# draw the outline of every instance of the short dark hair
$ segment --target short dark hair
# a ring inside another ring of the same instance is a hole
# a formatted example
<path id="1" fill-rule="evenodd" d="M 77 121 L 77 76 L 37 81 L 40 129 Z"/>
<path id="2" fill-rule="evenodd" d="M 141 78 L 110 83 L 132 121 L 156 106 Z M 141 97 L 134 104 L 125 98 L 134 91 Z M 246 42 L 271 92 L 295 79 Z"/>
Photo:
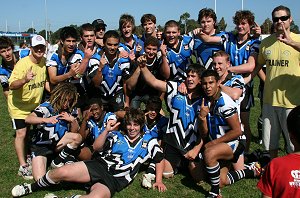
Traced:
<path id="1" fill-rule="evenodd" d="M 156 46 L 159 48 L 160 47 L 160 43 L 158 39 L 156 37 L 150 36 L 147 38 L 146 39 L 144 43 L 144 47 L 149 46 L 147 45 Z"/>
<path id="2" fill-rule="evenodd" d="M 205 70 L 205 69 L 201 64 L 195 63 L 193 64 L 191 64 L 187 69 L 186 74 L 191 73 L 189 72 L 196 73 L 200 79 L 202 75 L 202 74 Z"/>
<path id="3" fill-rule="evenodd" d="M 86 24 L 82 24 L 80 30 L 80 36 L 83 36 L 83 32 L 86 31 L 91 31 L 95 32 L 95 28 L 92 24 L 88 23 L 84 23 Z"/>
<path id="4" fill-rule="evenodd" d="M 272 19 L 274 17 L 274 13 L 278 11 L 282 10 L 286 11 L 287 15 L 290 16 L 291 16 L 291 12 L 289 8 L 285 6 L 281 5 L 276 7 L 275 7 L 272 12 Z"/>
<path id="5" fill-rule="evenodd" d="M 166 22 L 165 25 L 164 30 L 165 32 L 167 28 L 170 27 L 177 27 L 178 29 L 179 30 L 180 30 L 180 26 L 178 22 L 174 20 L 170 20 Z"/>
<path id="6" fill-rule="evenodd" d="M 119 40 L 120 40 L 120 36 L 118 32 L 114 30 L 110 30 L 106 32 L 105 33 L 103 39 L 104 44 L 106 42 L 108 38 L 115 38 Z"/>
<path id="7" fill-rule="evenodd" d="M 213 9 L 209 8 L 204 8 L 200 10 L 198 16 L 198 23 L 200 23 L 203 17 L 209 17 L 213 19 L 215 23 L 217 22 L 217 18 L 216 14 Z"/>
<path id="8" fill-rule="evenodd" d="M 289 114 L 287 118 L 287 126 L 289 133 L 293 134 L 293 135 L 298 143 L 300 143 L 300 106 L 298 106 L 293 109 L 292 110 Z"/>
<path id="9" fill-rule="evenodd" d="M 151 96 L 147 102 L 145 110 L 148 111 L 154 111 L 158 113 L 159 113 L 162 108 L 162 102 L 159 96 Z"/>
<path id="10" fill-rule="evenodd" d="M 71 37 L 76 39 L 77 41 L 78 39 L 78 33 L 76 29 L 74 27 L 70 26 L 66 26 L 62 28 L 60 32 L 60 38 L 63 42 L 64 41 L 68 38 Z"/>
<path id="11" fill-rule="evenodd" d="M 102 101 L 100 97 L 98 98 L 94 97 L 94 98 L 89 99 L 88 104 L 89 107 L 94 104 L 98 104 L 101 108 L 103 106 Z"/>
<path id="12" fill-rule="evenodd" d="M 144 14 L 141 18 L 140 23 L 141 21 L 141 25 L 142 24 L 148 21 L 152 21 L 155 25 L 156 23 L 156 19 L 155 15 L 151 14 Z"/>
<path id="13" fill-rule="evenodd" d="M 14 45 L 12 41 L 9 37 L 5 36 L 1 36 L 0 39 L 0 49 L 11 47 L 12 49 L 13 51 L 14 49 Z"/>
<path id="14" fill-rule="evenodd" d="M 214 76 L 217 82 L 218 81 L 220 80 L 220 77 L 218 73 L 214 70 L 209 69 L 207 70 L 206 70 L 202 73 L 201 78 L 202 79 L 206 77 Z"/>

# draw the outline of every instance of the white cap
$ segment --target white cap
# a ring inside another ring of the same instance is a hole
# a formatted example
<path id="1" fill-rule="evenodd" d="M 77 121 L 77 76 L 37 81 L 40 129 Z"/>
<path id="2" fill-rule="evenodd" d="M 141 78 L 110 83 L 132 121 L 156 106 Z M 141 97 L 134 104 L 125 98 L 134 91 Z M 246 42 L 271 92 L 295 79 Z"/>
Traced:
<path id="1" fill-rule="evenodd" d="M 38 45 L 42 45 L 46 46 L 46 43 L 44 38 L 40 35 L 36 35 L 32 37 L 31 42 L 31 46 L 34 47 Z"/>

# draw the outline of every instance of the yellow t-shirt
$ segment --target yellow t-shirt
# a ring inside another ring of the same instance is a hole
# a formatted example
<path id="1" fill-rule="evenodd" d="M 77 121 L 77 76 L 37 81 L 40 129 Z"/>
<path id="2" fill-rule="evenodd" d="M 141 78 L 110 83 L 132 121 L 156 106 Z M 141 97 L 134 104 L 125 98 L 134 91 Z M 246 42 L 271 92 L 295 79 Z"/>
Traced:
<path id="1" fill-rule="evenodd" d="M 300 52 L 296 50 L 290 46 L 278 41 L 275 34 L 273 34 L 262 41 L 260 45 L 260 49 L 258 59 L 259 65 L 266 64 L 266 76 L 264 90 L 264 103 L 279 107 L 289 108 L 293 108 L 298 105 L 300 105 Z M 300 36 L 293 33 L 290 34 L 293 41 L 300 42 Z"/>
<path id="2" fill-rule="evenodd" d="M 44 85 L 46 80 L 47 75 L 46 70 L 45 61 L 44 57 L 39 64 L 36 64 L 31 61 L 29 55 L 19 61 L 15 66 L 10 78 L 9 79 L 9 84 L 16 80 L 24 78 L 26 74 L 32 66 L 32 71 L 35 75 L 34 78 L 27 83 L 22 87 L 18 89 L 14 90 L 9 90 L 8 99 L 8 110 L 11 118 L 16 119 L 25 119 L 31 112 L 34 109 L 40 104 L 42 97 L 44 89 Z"/>

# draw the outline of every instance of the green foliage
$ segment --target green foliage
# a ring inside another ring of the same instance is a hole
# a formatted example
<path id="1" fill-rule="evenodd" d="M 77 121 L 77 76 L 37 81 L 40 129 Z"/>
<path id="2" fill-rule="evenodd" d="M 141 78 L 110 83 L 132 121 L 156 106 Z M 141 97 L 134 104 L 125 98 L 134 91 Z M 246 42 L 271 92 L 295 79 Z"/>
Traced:
<path id="1" fill-rule="evenodd" d="M 263 22 L 263 24 L 261 26 L 261 30 L 262 34 L 270 34 L 272 30 L 271 31 L 272 27 L 272 23 L 273 24 L 271 20 L 268 18 Z"/>
<path id="2" fill-rule="evenodd" d="M 298 25 L 295 24 L 293 20 L 290 26 L 290 31 L 295 33 L 298 34 L 300 33 Z"/>
<path id="3" fill-rule="evenodd" d="M 220 31 L 226 31 L 227 23 L 226 24 L 225 20 L 223 16 L 219 22 L 218 21 L 218 26 L 217 30 Z"/>

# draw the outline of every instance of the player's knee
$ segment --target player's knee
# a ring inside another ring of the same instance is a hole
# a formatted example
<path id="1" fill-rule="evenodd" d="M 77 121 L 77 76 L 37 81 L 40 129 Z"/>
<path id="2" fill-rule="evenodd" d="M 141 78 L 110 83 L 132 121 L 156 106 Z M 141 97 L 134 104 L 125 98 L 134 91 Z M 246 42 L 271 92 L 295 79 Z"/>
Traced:
<path id="1" fill-rule="evenodd" d="M 207 165 L 215 161 L 216 152 L 215 149 L 213 149 L 207 148 L 204 152 L 204 160 Z"/>
<path id="2" fill-rule="evenodd" d="M 73 137 L 72 135 L 72 140 L 75 145 L 78 146 L 81 144 L 82 140 L 82 136 L 78 133 L 74 133 Z"/>

